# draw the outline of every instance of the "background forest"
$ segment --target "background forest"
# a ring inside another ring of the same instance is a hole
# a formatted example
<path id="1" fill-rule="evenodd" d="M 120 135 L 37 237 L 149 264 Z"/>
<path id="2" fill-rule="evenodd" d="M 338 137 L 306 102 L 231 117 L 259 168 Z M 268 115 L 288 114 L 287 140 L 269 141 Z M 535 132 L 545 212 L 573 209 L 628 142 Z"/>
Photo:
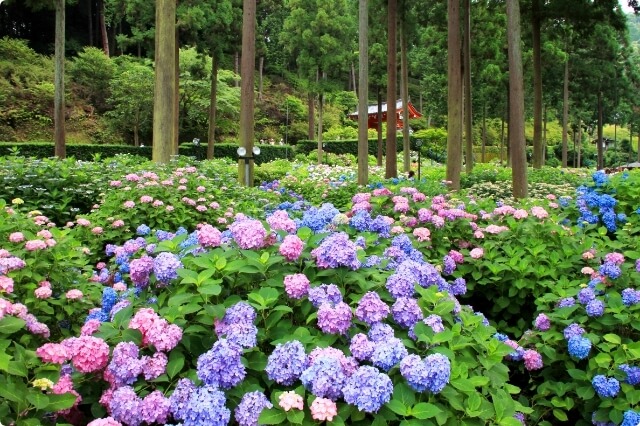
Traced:
<path id="1" fill-rule="evenodd" d="M 257 3 L 255 141 L 316 139 L 320 130 L 324 139 L 357 139 L 357 122 L 347 119 L 346 114 L 357 109 L 356 81 L 358 61 L 357 3 L 338 0 L 312 4 L 298 0 L 270 0 Z M 634 143 L 628 129 L 638 134 L 637 69 L 640 20 L 611 3 L 576 14 L 580 6 L 571 2 L 548 3 L 540 11 L 535 2 L 522 2 L 522 30 L 527 116 L 532 117 L 533 79 L 532 23 L 538 19 L 541 30 L 541 53 L 544 123 L 549 160 L 562 142 L 563 89 L 567 64 L 569 139 L 594 140 L 597 120 L 597 93 L 603 93 L 603 122 L 609 124 L 604 137 L 619 141 L 624 161 L 631 157 Z M 66 113 L 68 143 L 127 143 L 137 145 L 151 143 L 153 102 L 155 14 L 154 3 L 116 0 L 94 0 L 85 2 L 66 2 Z M 239 68 L 241 45 L 242 2 L 236 0 L 196 1 L 180 2 L 177 12 L 180 52 L 179 141 L 206 140 L 213 116 L 216 142 L 237 142 L 240 105 Z M 47 1 L 18 2 L 9 0 L 0 5 L 0 113 L 0 141 L 52 140 L 54 20 Z M 399 2 L 399 7 L 399 59 L 406 57 L 408 97 L 424 117 L 411 123 L 413 131 L 431 128 L 427 136 L 446 144 L 447 88 L 447 6 L 423 1 Z M 506 16 L 503 3 L 490 1 L 471 4 L 471 78 L 474 145 L 498 146 L 503 138 L 507 106 Z M 369 9 L 370 104 L 386 100 L 386 2 L 373 0 Z M 595 147 L 586 144 L 583 163 L 588 166 Z M 534 130 L 529 123 L 526 138 L 530 145 Z M 321 123 L 316 112 L 321 98 L 322 108 Z M 215 115 L 211 116 L 212 99 L 215 103 Z"/>

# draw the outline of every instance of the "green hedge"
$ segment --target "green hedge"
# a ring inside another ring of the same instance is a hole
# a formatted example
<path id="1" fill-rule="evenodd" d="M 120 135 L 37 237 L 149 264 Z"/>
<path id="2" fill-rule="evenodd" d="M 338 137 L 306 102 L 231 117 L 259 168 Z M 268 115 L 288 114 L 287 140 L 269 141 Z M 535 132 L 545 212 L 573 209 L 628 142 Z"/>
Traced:
<path id="1" fill-rule="evenodd" d="M 117 154 L 127 154 L 138 155 L 151 160 L 152 150 L 151 146 L 137 147 L 126 145 L 96 145 L 84 144 L 82 145 L 66 145 L 66 155 L 82 161 L 92 161 L 95 155 L 105 158 L 113 157 Z M 22 143 L 0 143 L 0 156 L 7 156 L 18 150 L 19 155 L 26 157 L 45 158 L 54 157 L 54 144 L 46 142 Z M 259 145 L 261 152 L 256 158 L 256 163 L 259 164 L 277 159 L 293 158 L 293 149 L 288 146 Z M 191 156 L 197 159 L 206 159 L 206 145 L 200 145 L 196 146 L 190 143 L 180 144 L 179 155 Z M 216 144 L 214 153 L 216 158 L 224 158 L 237 159 L 237 144 Z"/>
<path id="2" fill-rule="evenodd" d="M 326 140 L 322 142 L 325 146 L 324 150 L 327 152 L 337 154 L 351 154 L 357 157 L 358 153 L 358 140 Z M 296 153 L 303 153 L 306 155 L 317 149 L 317 141 L 313 140 L 299 140 L 295 147 Z M 368 139 L 368 151 L 369 155 L 377 156 L 378 139 Z M 403 138 L 398 136 L 396 146 L 396 152 L 403 152 Z M 410 150 L 417 151 L 416 138 L 410 137 Z M 383 138 L 382 145 L 383 155 L 386 155 L 386 139 Z"/>

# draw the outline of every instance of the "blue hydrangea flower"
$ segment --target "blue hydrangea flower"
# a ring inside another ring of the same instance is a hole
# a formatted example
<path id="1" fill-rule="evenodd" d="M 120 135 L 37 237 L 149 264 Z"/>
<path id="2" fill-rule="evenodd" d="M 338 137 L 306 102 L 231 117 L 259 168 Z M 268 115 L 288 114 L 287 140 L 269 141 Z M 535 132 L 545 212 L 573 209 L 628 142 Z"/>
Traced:
<path id="1" fill-rule="evenodd" d="M 301 342 L 294 340 L 283 344 L 278 344 L 269 357 L 265 370 L 269 379 L 286 386 L 292 385 L 299 378 L 302 373 L 308 366 L 308 359 L 304 347 Z"/>
<path id="2" fill-rule="evenodd" d="M 386 318 L 390 312 L 389 306 L 381 300 L 377 292 L 369 292 L 365 293 L 358 303 L 355 313 L 356 318 L 368 324 L 379 322 Z"/>
<path id="3" fill-rule="evenodd" d="M 575 299 L 572 297 L 562 298 L 557 304 L 557 307 L 560 308 L 574 306 L 575 304 Z"/>
<path id="4" fill-rule="evenodd" d="M 580 325 L 576 323 L 572 323 L 564 329 L 563 333 L 565 338 L 567 340 L 574 336 L 580 336 L 585 333 L 585 331 Z"/>
<path id="5" fill-rule="evenodd" d="M 387 324 L 381 323 L 374 323 L 371 327 L 368 333 L 369 339 L 374 342 L 382 342 L 394 337 L 394 331 L 392 327 Z"/>
<path id="6" fill-rule="evenodd" d="M 450 291 L 452 295 L 457 296 L 466 294 L 467 290 L 466 281 L 464 278 L 460 277 L 454 280 L 454 281 L 450 286 Z"/>
<path id="7" fill-rule="evenodd" d="M 578 302 L 583 305 L 587 304 L 594 299 L 595 299 L 595 293 L 593 289 L 589 287 L 584 287 L 586 288 L 581 289 L 578 294 Z"/>
<path id="8" fill-rule="evenodd" d="M 614 397 L 619 393 L 620 389 L 620 384 L 618 380 L 614 378 L 608 378 L 603 375 L 595 375 L 592 380 L 592 385 L 598 395 L 603 398 Z"/>
<path id="9" fill-rule="evenodd" d="M 310 301 L 314 307 L 318 307 L 324 303 L 337 304 L 343 301 L 342 295 L 338 287 L 334 284 L 322 284 L 322 285 L 315 287 L 310 288 L 308 295 Z"/>
<path id="10" fill-rule="evenodd" d="M 410 328 L 418 322 L 422 320 L 424 316 L 422 311 L 416 299 L 405 297 L 399 297 L 392 307 L 392 312 L 394 320 L 402 327 L 406 328 Z"/>
<path id="11" fill-rule="evenodd" d="M 236 323 L 244 323 L 251 324 L 255 321 L 257 314 L 255 309 L 251 305 L 246 302 L 241 301 L 235 304 L 226 309 L 225 314 L 223 320 L 226 324 L 230 325 Z"/>
<path id="12" fill-rule="evenodd" d="M 261 413 L 264 408 L 272 408 L 273 406 L 266 397 L 264 393 L 259 391 L 252 392 L 249 392 L 244 395 L 235 410 L 235 418 L 239 426 L 251 426 L 258 425 L 258 419 Z"/>
<path id="13" fill-rule="evenodd" d="M 400 371 L 402 376 L 406 379 L 409 386 L 418 392 L 428 391 L 434 393 L 440 393 L 449 382 L 451 371 L 451 365 L 449 360 L 444 354 L 430 354 L 423 360 L 417 355 L 410 355 L 404 358 L 400 365 Z"/>
<path id="14" fill-rule="evenodd" d="M 220 339 L 214 343 L 213 348 L 199 356 L 197 362 L 197 375 L 204 384 L 217 387 L 224 389 L 228 389 L 237 385 L 245 378 L 246 372 L 245 368 L 241 361 L 242 351 L 242 347 L 225 339 Z"/>
<path id="15" fill-rule="evenodd" d="M 621 270 L 619 266 L 611 262 L 605 262 L 600 266 L 599 271 L 599 273 L 604 276 L 608 277 L 612 279 L 616 279 L 622 274 Z"/>
<path id="16" fill-rule="evenodd" d="M 623 364 L 617 367 L 627 375 L 626 382 L 634 386 L 640 383 L 640 367 L 630 366 L 626 364 Z"/>
<path id="17" fill-rule="evenodd" d="M 389 371 L 393 367 L 399 363 L 404 357 L 408 355 L 408 352 L 402 341 L 397 338 L 393 337 L 386 340 L 378 342 L 371 357 L 371 361 L 373 365 L 385 371 Z"/>
<path id="18" fill-rule="evenodd" d="M 167 283 L 173 279 L 177 278 L 177 269 L 182 268 L 182 264 L 179 258 L 175 254 L 167 252 L 162 252 L 154 259 L 153 270 L 156 276 L 157 280 L 163 283 Z"/>
<path id="19" fill-rule="evenodd" d="M 603 302 L 601 300 L 597 299 L 592 299 L 586 306 L 586 311 L 588 316 L 593 317 L 599 317 L 603 315 L 605 306 Z"/>
<path id="20" fill-rule="evenodd" d="M 633 410 L 627 410 L 623 415 L 623 421 L 620 426 L 637 426 L 640 422 L 640 413 L 637 412 Z"/>
<path id="21" fill-rule="evenodd" d="M 301 373 L 300 379 L 305 388 L 318 397 L 331 399 L 335 401 L 341 397 L 343 388 L 347 378 L 338 359 L 324 356 L 315 359 L 313 364 Z"/>
<path id="22" fill-rule="evenodd" d="M 186 378 L 181 378 L 178 382 L 174 390 L 169 399 L 170 405 L 170 410 L 174 418 L 178 420 L 185 420 L 184 416 L 187 405 L 192 394 L 196 389 L 196 387 L 192 381 Z"/>
<path id="23" fill-rule="evenodd" d="M 347 381 L 343 390 L 344 398 L 345 402 L 355 406 L 361 411 L 368 413 L 376 413 L 383 405 L 389 401 L 393 392 L 393 385 L 388 375 L 380 372 L 375 368 L 370 366 L 361 366 L 355 372 Z"/>
<path id="24" fill-rule="evenodd" d="M 579 335 L 572 335 L 568 340 L 568 351 L 571 356 L 579 360 L 581 360 L 587 357 L 590 351 L 592 345 L 591 341 L 587 338 Z"/>
<path id="25" fill-rule="evenodd" d="M 183 426 L 224 426 L 228 425 L 230 418 L 230 410 L 225 406 L 226 400 L 224 393 L 212 386 L 204 386 L 195 389 L 192 393 L 186 406 L 180 416 L 184 419 Z"/>
<path id="26" fill-rule="evenodd" d="M 150 227 L 145 224 L 142 224 L 136 228 L 136 234 L 141 236 L 145 236 L 149 235 L 151 231 Z"/>

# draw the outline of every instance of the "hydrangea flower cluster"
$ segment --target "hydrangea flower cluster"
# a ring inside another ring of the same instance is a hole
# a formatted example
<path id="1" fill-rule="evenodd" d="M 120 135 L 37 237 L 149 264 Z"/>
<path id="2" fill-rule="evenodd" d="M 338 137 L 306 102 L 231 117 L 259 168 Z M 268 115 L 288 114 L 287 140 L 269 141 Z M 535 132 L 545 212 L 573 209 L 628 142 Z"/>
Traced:
<path id="1" fill-rule="evenodd" d="M 178 326 L 174 324 L 169 324 L 167 320 L 161 317 L 151 308 L 143 308 L 138 310 L 129 323 L 129 328 L 139 330 L 142 335 L 142 341 L 143 345 L 153 345 L 157 351 L 168 352 L 178 344 L 182 337 L 182 329 Z"/>
<path id="2" fill-rule="evenodd" d="M 267 365 L 265 370 L 269 379 L 283 385 L 292 385 L 308 367 L 308 359 L 303 345 L 297 339 L 283 344 L 278 344 L 271 354 L 269 355 Z"/>
<path id="3" fill-rule="evenodd" d="M 226 309 L 223 319 L 214 321 L 216 334 L 219 336 L 225 336 L 228 341 L 239 345 L 244 348 L 251 348 L 257 345 L 257 335 L 258 331 L 254 323 L 257 314 L 254 308 L 246 302 L 239 302 Z"/>
<path id="4" fill-rule="evenodd" d="M 369 292 L 365 293 L 358 303 L 355 313 L 356 318 L 370 325 L 383 320 L 389 315 L 390 309 L 388 305 L 380 299 L 380 297 L 377 292 Z"/>
<path id="5" fill-rule="evenodd" d="M 618 380 L 612 377 L 608 378 L 603 375 L 597 375 L 593 377 L 592 382 L 593 387 L 598 395 L 603 398 L 612 397 L 612 398 L 616 396 L 620 390 L 620 384 Z"/>
<path id="6" fill-rule="evenodd" d="M 428 391 L 434 393 L 438 393 L 442 391 L 449 381 L 451 372 L 451 365 L 449 360 L 445 355 L 439 354 L 432 354 L 422 359 L 417 355 L 411 355 L 405 356 L 400 364 L 400 371 L 402 376 L 406 379 L 409 386 L 418 392 Z"/>
<path id="7" fill-rule="evenodd" d="M 229 389 L 237 385 L 244 380 L 246 373 L 245 368 L 241 361 L 241 357 L 243 352 L 242 347 L 225 339 L 221 339 L 216 341 L 211 349 L 198 357 L 197 364 L 197 374 L 199 379 L 206 385 L 224 389 Z"/>
<path id="8" fill-rule="evenodd" d="M 370 366 L 361 366 L 355 372 L 347 381 L 343 390 L 344 398 L 345 402 L 354 405 L 361 411 L 369 413 L 376 413 L 385 403 L 389 401 L 393 392 L 393 385 L 388 375 L 380 372 L 375 368 Z"/>
<path id="9" fill-rule="evenodd" d="M 235 416 L 235 419 L 240 426 L 250 426 L 257 425 L 260 414 L 264 408 L 273 408 L 273 406 L 266 397 L 263 392 L 257 391 L 245 393 L 234 412 Z"/>
<path id="10" fill-rule="evenodd" d="M 320 269 L 336 268 L 343 266 L 347 267 L 353 270 L 360 268 L 361 263 L 357 255 L 358 247 L 354 242 L 349 239 L 349 235 L 344 232 L 338 232 L 328 235 L 320 244 L 320 245 L 311 251 L 311 256 L 316 260 L 316 264 Z"/>

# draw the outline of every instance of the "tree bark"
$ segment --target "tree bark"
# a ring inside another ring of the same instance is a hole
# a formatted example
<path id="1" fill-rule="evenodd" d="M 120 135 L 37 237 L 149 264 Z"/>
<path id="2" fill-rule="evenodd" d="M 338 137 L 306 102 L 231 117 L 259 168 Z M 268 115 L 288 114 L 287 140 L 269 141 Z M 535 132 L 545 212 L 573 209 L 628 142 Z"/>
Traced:
<path id="1" fill-rule="evenodd" d="M 175 73 L 175 45 L 176 39 L 175 32 L 176 4 L 175 0 L 157 0 L 156 7 L 156 44 L 154 100 L 153 127 L 153 137 L 152 158 L 155 163 L 168 163 L 174 150 L 175 101 L 177 80 Z"/>
<path id="2" fill-rule="evenodd" d="M 319 97 L 318 106 L 318 133 L 317 137 L 318 145 L 318 164 L 322 164 L 323 160 L 324 153 L 323 138 L 322 134 L 323 132 L 323 122 L 324 100 L 324 93 L 320 93 Z"/>
<path id="3" fill-rule="evenodd" d="M 209 120 L 208 134 L 207 155 L 207 159 L 213 159 L 214 157 L 216 124 L 217 106 L 217 86 L 218 64 L 214 52 L 212 52 L 212 63 L 211 80 L 210 97 Z"/>
<path id="4" fill-rule="evenodd" d="M 581 155 L 582 135 L 582 122 L 581 120 L 579 121 L 578 138 L 577 149 L 575 154 L 577 159 L 576 162 L 576 166 L 577 168 L 581 168 Z"/>
<path id="5" fill-rule="evenodd" d="M 179 34 L 174 24 L 175 45 L 174 47 L 175 51 L 174 64 L 175 73 L 174 100 L 173 144 L 173 155 L 178 155 L 179 151 L 179 142 L 180 120 L 180 106 L 179 104 L 180 100 L 179 83 L 180 79 L 179 52 Z M 177 4 L 178 0 L 176 0 L 176 11 L 177 9 Z"/>
<path id="6" fill-rule="evenodd" d="M 598 137 L 597 148 L 597 169 L 599 170 L 604 168 L 604 157 L 603 134 L 603 113 L 602 92 L 603 91 L 599 90 L 598 95 L 598 109 L 597 132 Z"/>
<path id="7" fill-rule="evenodd" d="M 462 159 L 462 135 L 463 119 L 462 114 L 463 94 L 461 66 L 460 13 L 459 4 L 459 0 L 448 0 L 448 35 L 447 39 L 448 51 L 448 99 L 447 152 L 446 180 L 450 182 L 450 188 L 456 190 L 460 189 L 460 178 Z"/>
<path id="8" fill-rule="evenodd" d="M 387 120 L 386 143 L 386 159 L 385 176 L 387 179 L 397 177 L 397 116 L 396 105 L 397 95 L 396 91 L 397 79 L 397 36 L 396 32 L 397 28 L 397 0 L 388 0 L 388 16 L 387 26 L 388 32 L 387 71 Z"/>
<path id="9" fill-rule="evenodd" d="M 105 7 L 104 0 L 98 0 L 99 14 L 99 22 L 101 34 L 102 44 L 102 48 L 106 56 L 110 56 L 109 43 L 109 39 L 106 26 L 105 15 Z"/>
<path id="10" fill-rule="evenodd" d="M 401 35 L 401 89 L 403 125 L 402 129 L 403 139 L 403 160 L 404 172 L 407 173 L 411 170 L 410 145 L 409 120 L 409 109 L 408 104 L 409 100 L 408 89 L 408 68 L 407 45 L 406 29 L 404 27 L 405 24 L 403 19 L 403 27 Z"/>
<path id="11" fill-rule="evenodd" d="M 310 91 L 308 94 L 308 140 L 315 140 L 315 124 L 314 119 L 315 115 L 314 106 L 314 96 Z"/>
<path id="12" fill-rule="evenodd" d="M 563 99 L 563 111 L 562 134 L 562 167 L 565 168 L 569 165 L 567 163 L 568 161 L 568 134 L 568 119 L 569 97 L 569 63 L 568 58 L 565 63 L 564 72 Z"/>
<path id="13" fill-rule="evenodd" d="M 464 26 L 463 49 L 464 62 L 463 65 L 464 87 L 464 113 L 465 135 L 465 147 L 466 157 L 465 170 L 468 175 L 473 171 L 473 125 L 471 89 L 471 52 L 470 48 L 471 42 L 471 0 L 465 0 L 464 4 L 465 8 L 464 15 Z"/>
<path id="14" fill-rule="evenodd" d="M 255 30 L 256 8 L 256 0 L 243 0 L 242 50 L 241 63 L 241 100 L 240 123 L 239 133 L 241 146 L 245 148 L 247 156 L 253 157 L 254 135 L 254 79 L 255 57 Z M 254 162 L 247 159 L 239 160 L 239 171 L 238 176 L 241 183 L 249 186 L 253 186 L 253 170 Z"/>
<path id="15" fill-rule="evenodd" d="M 524 118 L 524 90 L 522 64 L 519 0 L 507 0 L 507 27 L 510 95 L 509 122 L 509 144 L 511 148 L 512 166 L 512 176 L 513 196 L 518 199 L 527 197 L 527 172 L 526 149 Z"/>
<path id="16" fill-rule="evenodd" d="M 356 76 L 355 65 L 353 61 L 351 63 L 351 71 L 353 90 L 357 97 L 358 95 L 358 84 L 356 78 Z"/>
<path id="17" fill-rule="evenodd" d="M 64 72 L 65 50 L 65 0 L 55 0 L 55 59 L 54 82 L 54 133 L 55 147 L 54 152 L 55 156 L 61 159 L 66 158 L 65 111 L 65 95 Z"/>
<path id="18" fill-rule="evenodd" d="M 541 50 L 541 17 L 540 4 L 541 0 L 532 0 L 532 26 L 533 68 L 533 85 L 534 93 L 533 116 L 533 156 L 532 163 L 534 168 L 539 169 L 544 165 L 543 147 L 542 140 L 542 92 L 543 94 L 542 79 Z"/>
<path id="19" fill-rule="evenodd" d="M 378 84 L 377 89 L 377 166 L 382 168 L 383 162 L 383 149 L 382 126 L 382 93 L 381 88 Z"/>
<path id="20" fill-rule="evenodd" d="M 357 90 L 359 102 L 358 111 L 358 185 L 366 185 L 368 182 L 368 0 L 359 0 L 359 82 L 359 86 Z"/>
<path id="21" fill-rule="evenodd" d="M 504 146 L 505 126 L 505 122 L 504 117 L 501 117 L 501 123 L 500 144 L 500 152 L 499 156 L 500 160 L 500 165 L 502 166 L 504 162 Z"/>

